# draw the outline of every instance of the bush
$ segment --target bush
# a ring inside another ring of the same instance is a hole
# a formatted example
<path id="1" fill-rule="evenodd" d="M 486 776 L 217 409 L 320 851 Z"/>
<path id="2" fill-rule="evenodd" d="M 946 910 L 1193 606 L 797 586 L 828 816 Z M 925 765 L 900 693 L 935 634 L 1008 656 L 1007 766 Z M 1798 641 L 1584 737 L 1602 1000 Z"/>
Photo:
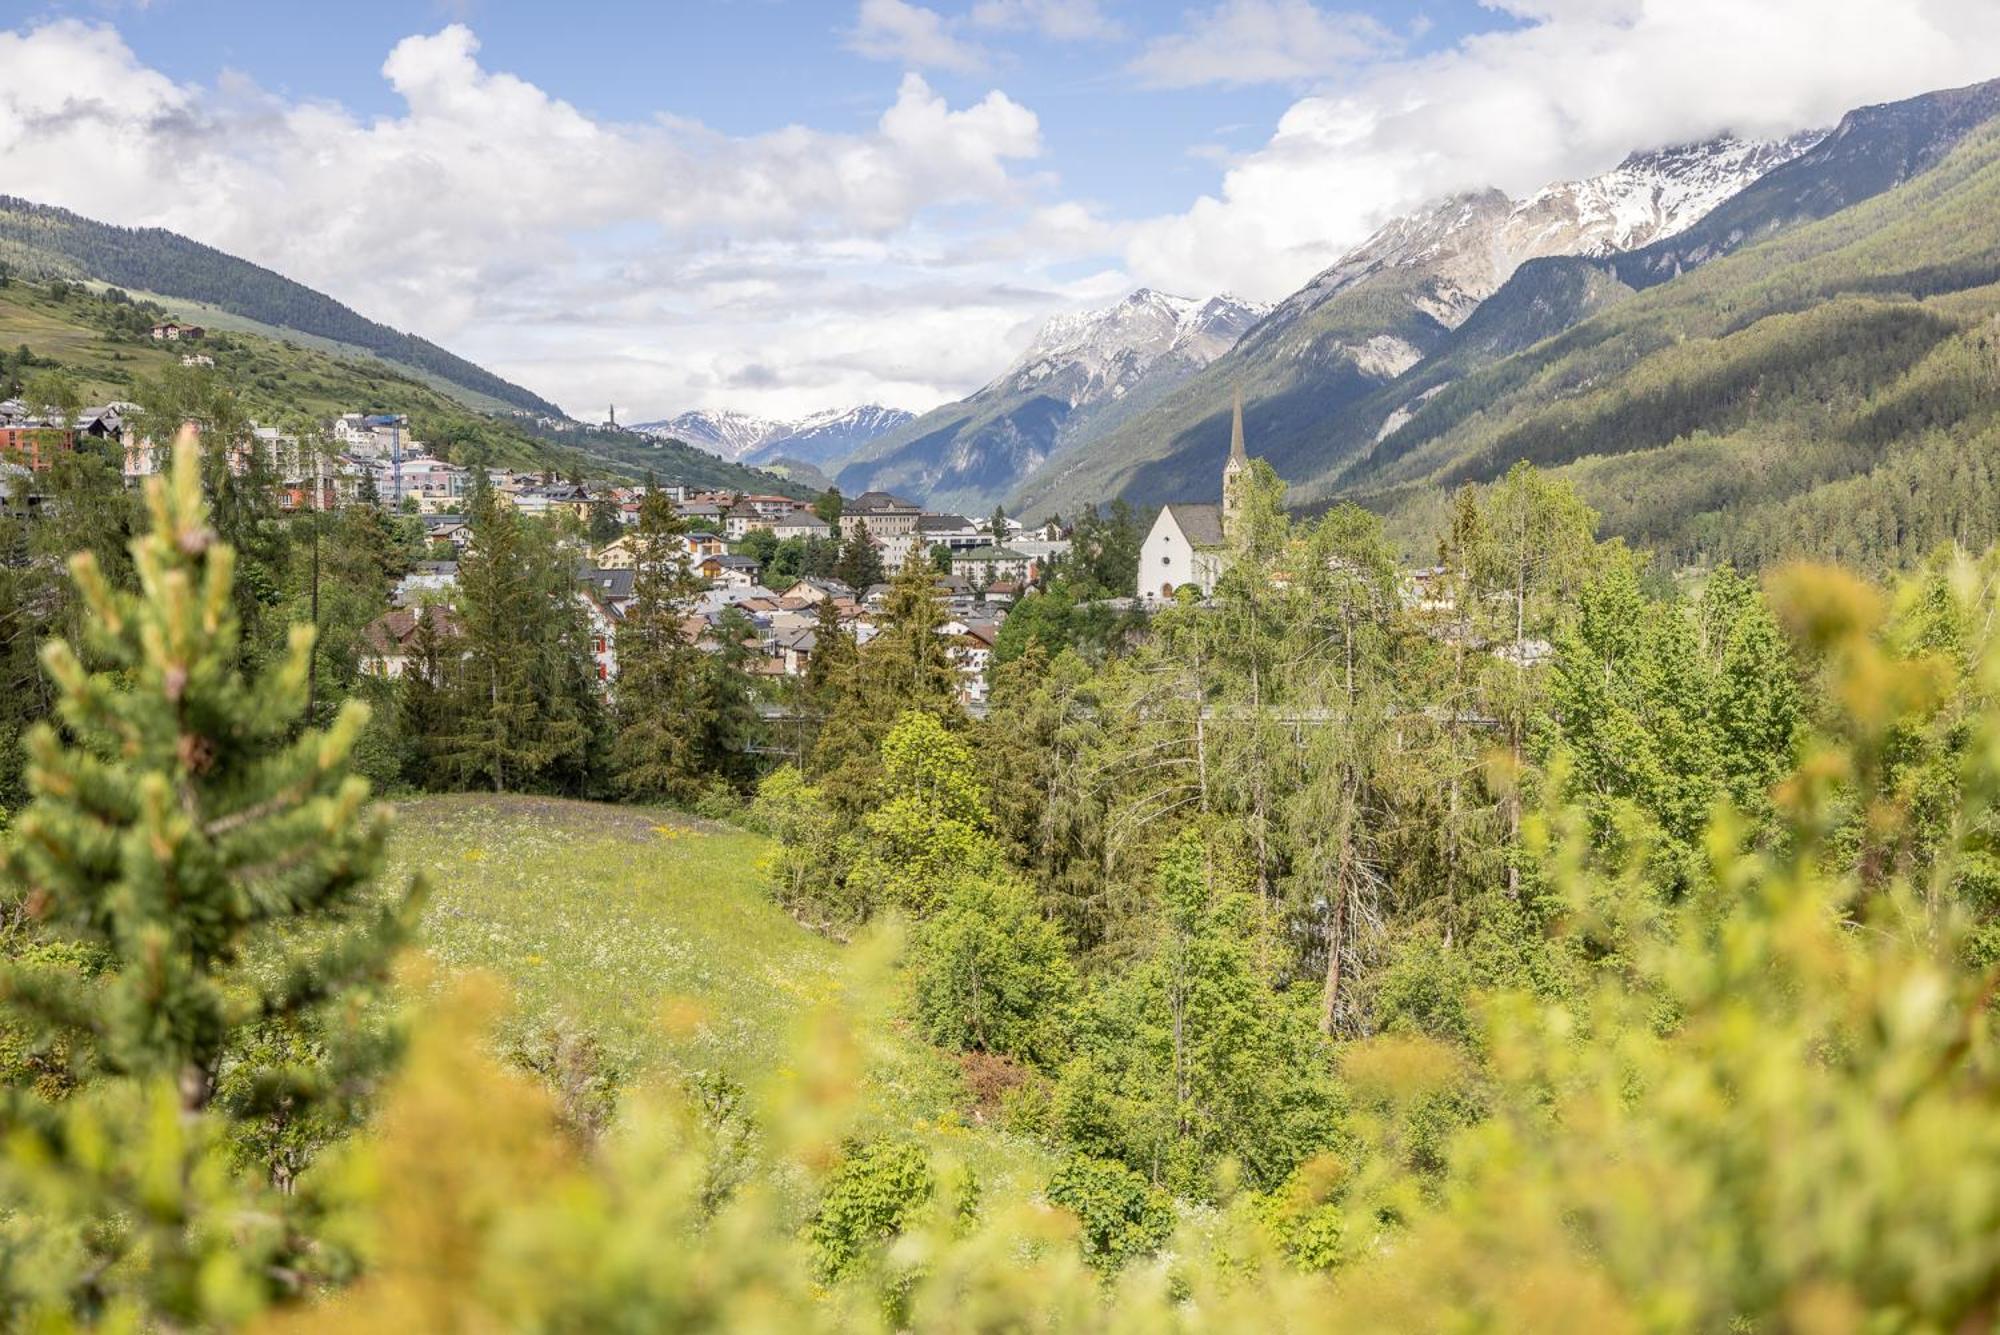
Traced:
<path id="1" fill-rule="evenodd" d="M 1049 1202 L 1074 1214 L 1081 1226 L 1080 1243 L 1085 1260 L 1102 1272 L 1116 1271 L 1133 1259 L 1154 1254 L 1173 1233 L 1174 1215 L 1169 1195 L 1117 1161 L 1077 1155 L 1067 1160 L 1051 1179 L 1045 1193 Z"/>
<path id="2" fill-rule="evenodd" d="M 867 1255 L 901 1233 L 933 1195 L 936 1184 L 928 1161 L 920 1146 L 892 1139 L 850 1143 L 832 1174 L 807 1230 L 814 1274 L 823 1283 L 834 1284 L 853 1272 Z"/>
<path id="3" fill-rule="evenodd" d="M 1012 879 L 964 882 L 947 893 L 942 911 L 914 934 L 915 1009 L 918 1022 L 931 1041 L 954 1050 L 999 1053 L 1049 1070 L 1065 1056 L 1076 981 L 1056 928 L 1038 915 L 1028 887 Z"/>

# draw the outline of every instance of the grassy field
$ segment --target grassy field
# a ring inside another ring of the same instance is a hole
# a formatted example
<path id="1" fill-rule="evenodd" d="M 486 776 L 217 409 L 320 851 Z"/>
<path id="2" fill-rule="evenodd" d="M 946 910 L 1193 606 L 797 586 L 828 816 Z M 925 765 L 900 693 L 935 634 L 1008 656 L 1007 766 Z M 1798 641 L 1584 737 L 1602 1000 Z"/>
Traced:
<path id="1" fill-rule="evenodd" d="M 424 943 L 446 970 L 482 969 L 509 980 L 517 1003 L 499 1040 L 514 1044 L 560 1024 L 588 1031 L 636 1081 L 666 1073 L 723 1072 L 754 1090 L 762 1081 L 792 1079 L 802 1025 L 825 1002 L 848 1010 L 859 1032 L 866 1069 L 860 1118 L 867 1129 L 951 1144 L 990 1184 L 1047 1171 L 1034 1146 L 972 1123 L 957 1064 L 906 1033 L 879 990 L 856 983 L 848 949 L 803 930 L 769 900 L 759 865 L 770 845 L 756 835 L 666 812 L 538 798 L 455 795 L 400 803 L 390 856 L 394 876 L 422 873 L 430 887 Z"/>

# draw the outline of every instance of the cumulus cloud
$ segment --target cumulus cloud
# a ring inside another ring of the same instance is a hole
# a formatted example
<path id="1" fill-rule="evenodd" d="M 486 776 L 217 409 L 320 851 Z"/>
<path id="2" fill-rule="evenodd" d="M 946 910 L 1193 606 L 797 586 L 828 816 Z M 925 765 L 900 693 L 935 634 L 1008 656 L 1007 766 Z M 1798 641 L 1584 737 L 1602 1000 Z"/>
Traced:
<path id="1" fill-rule="evenodd" d="M 1132 63 L 1132 70 L 1147 86 L 1183 88 L 1208 85 L 1292 84 L 1324 78 L 1395 49 L 1396 39 L 1382 24 L 1368 15 L 1330 11 L 1305 0 L 1229 0 L 1215 8 L 1193 14 L 1185 30 L 1154 39 Z"/>
<path id="2" fill-rule="evenodd" d="M 849 48 L 870 58 L 891 61 L 914 67 L 966 72 L 980 68 L 984 59 L 981 51 L 951 34 L 945 17 L 932 9 L 903 0 L 862 0 L 855 25 L 848 37 Z"/>
<path id="3" fill-rule="evenodd" d="M 1018 231 L 1050 205 L 1032 169 L 1043 148 L 1037 115 L 1000 91 L 956 106 L 911 72 L 870 129 L 840 134 L 799 126 L 739 137 L 671 116 L 632 125 L 598 120 L 518 77 L 481 66 L 475 34 L 460 24 L 398 42 L 380 70 L 403 104 L 396 113 L 365 120 L 330 102 L 283 100 L 238 77 L 211 87 L 181 84 L 142 64 L 111 27 L 63 22 L 0 36 L 0 175 L 10 192 L 116 223 L 169 227 L 328 291 L 374 317 L 433 338 L 567 404 L 676 408 L 742 401 L 731 386 L 755 391 L 745 407 L 788 413 L 876 397 L 918 408 L 972 388 L 1012 355 L 1006 333 L 1027 316 L 1068 302 L 1065 286 L 1041 278 L 1051 253 L 1007 266 L 968 241 Z M 953 233 L 933 234 L 931 217 L 949 209 Z"/>
<path id="4" fill-rule="evenodd" d="M 1229 289 L 1271 299 L 1287 294 L 1391 216 L 1446 193 L 1492 185 L 1516 192 L 1608 168 L 1633 149 L 1700 139 L 1725 130 L 1774 134 L 1832 123 L 1845 109 L 2000 75 L 2000 6 L 1989 0 L 1523 0 L 1486 0 L 1518 24 L 1472 36 L 1441 54 L 1376 63 L 1292 104 L 1265 145 L 1235 161 L 1216 190 L 1184 210 L 1137 227 L 1127 257 L 1138 278 L 1183 290 Z"/>

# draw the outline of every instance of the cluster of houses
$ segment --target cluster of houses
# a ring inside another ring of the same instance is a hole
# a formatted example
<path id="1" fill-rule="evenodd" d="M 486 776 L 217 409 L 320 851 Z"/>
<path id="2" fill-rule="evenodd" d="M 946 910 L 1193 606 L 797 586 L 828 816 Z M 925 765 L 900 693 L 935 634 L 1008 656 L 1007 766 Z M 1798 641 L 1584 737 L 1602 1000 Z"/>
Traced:
<path id="1" fill-rule="evenodd" d="M 756 677 L 801 677 L 811 663 L 825 603 L 858 645 L 876 635 L 890 586 L 885 582 L 859 590 L 830 578 L 803 578 L 769 584 L 757 559 L 729 550 L 758 528 L 782 539 L 850 537 L 889 515 L 888 536 L 880 540 L 887 568 L 900 559 L 926 561 L 935 545 L 952 549 L 952 570 L 931 575 L 948 616 L 939 633 L 947 638 L 962 674 L 961 698 L 974 709 L 985 705 L 992 652 L 1007 610 L 1069 544 L 1058 534 L 1006 522 L 1003 534 L 959 516 L 929 515 L 897 497 L 870 493 L 835 525 L 787 497 L 689 493 L 676 487 L 676 508 L 686 522 L 676 557 L 706 585 L 690 610 L 686 633 L 696 642 L 719 651 L 725 635 L 738 635 Z M 448 637 L 457 631 L 450 606 L 456 583 L 456 561 L 421 562 L 395 590 L 395 609 L 367 628 L 365 671 L 391 678 L 406 672 L 421 625 L 430 617 L 433 631 Z M 610 688 L 617 675 L 617 636 L 636 599 L 641 547 L 629 533 L 577 554 L 576 594 L 588 617 L 597 676 Z M 427 516 L 427 535 L 462 549 L 472 536 L 461 516 Z M 610 492 L 622 516 L 636 514 L 637 499 L 616 488 Z M 920 528 L 915 519 L 938 521 Z"/>

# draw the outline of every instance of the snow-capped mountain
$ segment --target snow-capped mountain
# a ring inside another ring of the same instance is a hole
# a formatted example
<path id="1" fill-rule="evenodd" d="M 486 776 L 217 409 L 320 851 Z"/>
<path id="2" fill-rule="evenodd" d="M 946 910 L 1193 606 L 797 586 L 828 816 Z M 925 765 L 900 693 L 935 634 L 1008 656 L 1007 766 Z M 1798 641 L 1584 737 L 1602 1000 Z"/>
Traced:
<path id="1" fill-rule="evenodd" d="M 1042 327 L 1028 350 L 990 389 L 1060 394 L 1073 408 L 1123 396 L 1162 364 L 1198 369 L 1226 351 L 1270 308 L 1225 294 L 1202 301 L 1142 288 L 1109 307 L 1052 317 Z"/>
<path id="2" fill-rule="evenodd" d="M 1538 193 L 1536 201 L 1553 192 L 1567 195 L 1567 209 L 1576 217 L 1580 234 L 1588 238 L 1578 254 L 1603 255 L 1636 249 L 1681 233 L 1766 172 L 1803 154 L 1823 139 L 1826 131 L 1816 130 L 1778 140 L 1744 139 L 1729 134 L 1704 142 L 1635 153 L 1610 172 Z"/>
<path id="3" fill-rule="evenodd" d="M 1447 197 L 1390 222 L 1279 305 L 1262 334 L 1273 333 L 1368 278 L 1390 270 L 1422 271 L 1429 280 L 1410 295 L 1411 303 L 1446 327 L 1455 328 L 1527 260 L 1556 255 L 1607 255 L 1647 245 L 1682 232 L 1760 176 L 1811 148 L 1825 133 L 1818 131 L 1779 140 L 1749 140 L 1727 135 L 1706 142 L 1632 154 L 1614 170 L 1592 177 L 1550 185 L 1519 201 L 1494 188 Z"/>
<path id="4" fill-rule="evenodd" d="M 848 493 L 882 488 L 968 509 L 982 509 L 1006 493 L 1074 437 L 1146 407 L 1223 354 L 1268 312 L 1266 307 L 1226 295 L 1202 300 L 1142 289 L 1107 307 L 1056 316 L 1045 322 L 1022 355 L 994 381 L 967 398 L 941 407 L 860 449 L 838 473 L 839 486 Z"/>
<path id="5" fill-rule="evenodd" d="M 645 434 L 676 439 L 733 461 L 741 459 L 787 425 L 780 421 L 728 410 L 694 410 L 663 420 L 634 424 L 632 429 Z"/>
<path id="6" fill-rule="evenodd" d="M 1603 174 L 1549 186 L 1519 200 L 1498 189 L 1470 191 L 1438 200 L 1389 222 L 1274 308 L 1230 349 L 1146 411 L 1105 418 L 1017 488 L 1009 499 L 1019 507 L 1064 509 L 1084 498 L 1121 494 L 1146 500 L 1208 497 L 1218 488 L 1231 397 L 1242 390 L 1254 449 L 1292 475 L 1325 467 L 1324 455 L 1361 404 L 1404 376 L 1417 375 L 1479 308 L 1527 262 L 1550 257 L 1615 255 L 1691 228 L 1722 201 L 1810 148 L 1819 136 L 1808 134 L 1772 142 L 1725 136 L 1703 143 L 1637 153 Z M 1369 424 L 1364 441 L 1396 410 L 1414 410 L 1400 401 L 1382 408 Z"/>
<path id="7" fill-rule="evenodd" d="M 863 446 L 913 420 L 914 413 L 873 404 L 844 410 L 827 410 L 783 425 L 750 452 L 747 462 L 763 463 L 787 457 L 824 468 L 835 467 Z"/>
<path id="8" fill-rule="evenodd" d="M 869 405 L 854 408 L 825 410 L 796 420 L 773 419 L 729 410 L 696 410 L 658 421 L 636 424 L 632 429 L 646 434 L 677 439 L 729 460 L 759 463 L 786 456 L 819 465 L 837 462 L 870 440 L 909 421 L 913 415 L 903 410 Z"/>

